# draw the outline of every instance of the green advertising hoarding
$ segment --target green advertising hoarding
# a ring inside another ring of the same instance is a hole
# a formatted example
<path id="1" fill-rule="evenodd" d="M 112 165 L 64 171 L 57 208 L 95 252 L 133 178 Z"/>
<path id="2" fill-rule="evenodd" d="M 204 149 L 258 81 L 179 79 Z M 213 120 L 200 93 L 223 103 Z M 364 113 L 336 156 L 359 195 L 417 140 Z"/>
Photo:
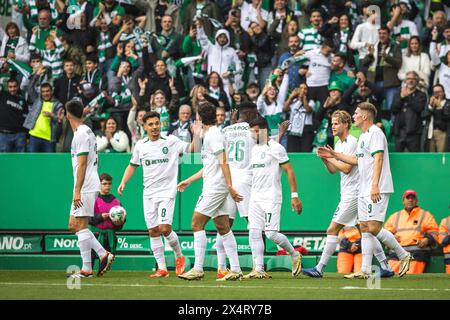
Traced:
<path id="1" fill-rule="evenodd" d="M 42 252 L 42 246 L 41 244 L 42 240 L 42 236 L 38 235 L 0 235 L 0 253 L 35 253 Z"/>
<path id="2" fill-rule="evenodd" d="M 311 253 L 321 253 L 325 247 L 326 239 L 326 235 L 322 234 L 310 234 L 306 235 L 286 236 L 293 246 L 302 246 Z M 269 253 L 273 253 L 277 252 L 280 248 L 273 242 L 266 238 L 265 241 L 265 251 Z"/>

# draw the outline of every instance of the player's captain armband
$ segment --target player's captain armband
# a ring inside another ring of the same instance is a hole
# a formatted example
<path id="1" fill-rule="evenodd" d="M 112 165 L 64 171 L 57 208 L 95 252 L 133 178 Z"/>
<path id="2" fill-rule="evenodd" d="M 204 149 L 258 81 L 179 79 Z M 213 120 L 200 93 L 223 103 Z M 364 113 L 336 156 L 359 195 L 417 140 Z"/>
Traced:
<path id="1" fill-rule="evenodd" d="M 296 192 L 292 192 L 291 194 L 291 198 L 298 198 L 298 193 Z"/>

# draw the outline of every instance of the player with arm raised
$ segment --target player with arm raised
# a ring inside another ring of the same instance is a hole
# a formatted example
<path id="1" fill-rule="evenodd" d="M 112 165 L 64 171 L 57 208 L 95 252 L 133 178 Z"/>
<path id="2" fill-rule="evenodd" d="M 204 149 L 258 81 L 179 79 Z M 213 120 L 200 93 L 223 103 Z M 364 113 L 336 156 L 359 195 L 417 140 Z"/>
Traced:
<path id="1" fill-rule="evenodd" d="M 361 271 L 345 276 L 347 278 L 361 278 L 366 279 L 371 276 L 372 257 L 374 252 L 375 237 L 390 249 L 395 251 L 401 262 L 399 276 L 402 277 L 409 269 L 412 256 L 400 246 L 393 234 L 382 227 L 386 213 L 390 194 L 394 191 L 390 168 L 387 141 L 383 132 L 373 122 L 376 115 L 376 108 L 371 103 L 363 102 L 358 105 L 353 116 L 354 122 L 363 131 L 358 141 L 356 155 L 348 155 L 335 151 L 328 146 L 318 148 L 318 156 L 328 158 L 334 158 L 348 164 L 357 165 L 360 177 L 360 182 L 358 198 L 358 215 L 362 236 L 362 252 L 363 258 Z"/>
<path id="2" fill-rule="evenodd" d="M 243 200 L 237 203 L 232 199 L 231 195 L 227 195 L 230 208 L 229 216 L 230 222 L 230 229 L 232 226 L 238 210 L 241 218 L 248 219 L 248 208 L 250 197 L 252 176 L 252 172 L 250 160 L 251 152 L 254 142 L 251 136 L 249 122 L 257 116 L 257 108 L 256 104 L 249 102 L 243 102 L 238 108 L 239 117 L 235 123 L 222 129 L 225 139 L 227 160 L 229 164 L 234 189 L 243 197 Z M 218 263 L 217 278 L 219 279 L 225 276 L 228 272 L 226 268 L 226 254 L 221 234 L 217 233 L 216 242 L 217 257 Z"/>
<path id="3" fill-rule="evenodd" d="M 269 138 L 268 125 L 266 120 L 262 117 L 258 117 L 250 123 L 250 128 L 252 136 L 256 143 L 252 150 L 251 160 L 252 170 L 252 184 L 248 218 L 249 238 L 254 264 L 254 270 L 243 277 L 250 279 L 267 279 L 271 277 L 264 271 L 264 244 L 262 233 L 264 230 L 267 238 L 284 249 L 291 255 L 292 261 L 292 275 L 297 276 L 301 271 L 301 257 L 300 253 L 296 251 L 285 235 L 279 232 L 280 228 L 280 219 L 282 200 L 281 172 L 285 171 L 288 177 L 289 184 L 291 191 L 291 201 L 292 209 L 300 214 L 302 210 L 302 204 L 298 197 L 296 179 L 286 151 L 279 143 Z"/>
<path id="4" fill-rule="evenodd" d="M 310 277 L 322 277 L 325 268 L 330 258 L 334 253 L 338 244 L 338 235 L 340 230 L 345 226 L 355 226 L 358 216 L 358 205 L 359 175 L 358 168 L 354 165 L 350 164 L 331 158 L 321 158 L 329 173 L 334 174 L 340 171 L 340 200 L 331 222 L 327 230 L 326 244 L 319 262 L 315 267 L 303 270 L 304 274 Z M 355 155 L 357 150 L 357 139 L 348 133 L 352 123 L 350 113 L 339 109 L 332 114 L 332 133 L 339 138 L 335 147 L 335 151 L 348 155 Z M 390 277 L 394 275 L 388 264 L 382 247 L 377 239 L 373 238 L 375 243 L 374 246 L 374 254 L 380 262 L 382 268 L 381 277 Z"/>
<path id="5" fill-rule="evenodd" d="M 74 134 L 71 146 L 71 152 L 74 180 L 73 202 L 70 213 L 69 230 L 77 235 L 81 255 L 83 264 L 81 272 L 69 275 L 69 277 L 78 278 L 85 278 L 93 276 L 91 260 L 91 250 L 95 251 L 99 257 L 100 262 L 97 276 L 101 276 L 109 270 L 111 265 L 114 260 L 114 255 L 105 250 L 88 228 L 89 218 L 94 216 L 94 206 L 96 197 L 100 189 L 100 182 L 98 174 L 98 161 L 96 141 L 96 137 L 90 128 L 83 123 L 83 104 L 79 101 L 72 100 L 66 103 L 67 118 L 73 130 Z"/>
<path id="6" fill-rule="evenodd" d="M 161 233 L 173 250 L 176 257 L 176 275 L 184 273 L 185 265 L 185 258 L 182 254 L 178 237 L 172 229 L 172 223 L 175 205 L 178 169 L 180 156 L 186 152 L 193 152 L 198 138 L 198 124 L 193 125 L 194 136 L 191 145 L 172 135 L 165 137 L 161 135 L 161 126 L 160 115 L 156 112 L 147 112 L 143 118 L 144 128 L 147 132 L 147 136 L 137 142 L 129 164 L 124 173 L 121 183 L 118 188 L 118 193 L 122 195 L 126 185 L 135 173 L 137 166 L 143 166 L 144 186 L 143 199 L 144 215 L 150 238 L 151 247 L 158 265 L 158 269 L 150 278 L 169 277 L 165 261 L 164 246 L 161 237 Z"/>
<path id="7" fill-rule="evenodd" d="M 240 280 L 242 276 L 238 258 L 236 240 L 229 224 L 229 214 L 231 211 L 227 199 L 229 193 L 235 202 L 240 202 L 242 198 L 233 187 L 231 175 L 225 151 L 225 144 L 224 137 L 220 130 L 216 125 L 216 111 L 214 106 L 208 103 L 203 105 L 199 108 L 198 114 L 202 123 L 203 133 L 203 144 L 201 150 L 203 169 L 187 179 L 179 183 L 178 188 L 180 192 L 184 191 L 192 182 L 203 177 L 203 188 L 192 217 L 192 227 L 194 234 L 195 263 L 193 268 L 179 277 L 186 280 L 198 280 L 204 278 L 203 265 L 205 256 L 207 237 L 206 239 L 205 225 L 212 218 L 218 232 L 222 237 L 224 249 L 230 261 L 230 265 L 231 269 L 229 273 L 216 281 Z"/>

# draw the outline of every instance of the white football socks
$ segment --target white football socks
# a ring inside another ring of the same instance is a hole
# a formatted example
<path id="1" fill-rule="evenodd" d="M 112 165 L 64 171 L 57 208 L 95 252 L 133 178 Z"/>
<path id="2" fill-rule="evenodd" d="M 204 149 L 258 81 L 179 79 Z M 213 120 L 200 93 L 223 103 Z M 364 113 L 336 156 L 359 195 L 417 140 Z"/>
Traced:
<path id="1" fill-rule="evenodd" d="M 380 242 L 379 241 L 375 236 L 372 236 L 373 253 L 374 255 L 377 259 L 380 264 L 381 268 L 385 270 L 392 271 L 388 263 L 383 249 Z"/>
<path id="2" fill-rule="evenodd" d="M 217 259 L 218 269 L 222 270 L 226 270 L 226 254 L 223 242 L 223 238 L 222 237 L 218 232 L 216 238 L 216 243 Z"/>
<path id="3" fill-rule="evenodd" d="M 238 257 L 236 240 L 232 231 L 231 230 L 226 234 L 221 236 L 223 240 L 223 243 L 226 254 L 228 256 L 230 263 L 230 268 L 232 272 L 241 272 L 241 270 Z"/>
<path id="4" fill-rule="evenodd" d="M 195 259 L 194 268 L 196 271 L 203 272 L 203 267 L 206 250 L 207 239 L 205 230 L 201 230 L 193 233 L 194 237 L 194 243 Z"/>
<path id="5" fill-rule="evenodd" d="M 86 230 L 90 235 L 90 246 L 97 254 L 100 260 L 106 253 L 106 251 L 100 243 L 92 232 L 88 229 L 83 229 Z"/>
<path id="6" fill-rule="evenodd" d="M 361 272 L 367 273 L 371 273 L 372 267 L 373 246 L 373 242 L 372 239 L 373 235 L 371 233 L 367 233 L 363 232 L 362 234 L 361 245 L 362 257 L 362 261 Z"/>
<path id="7" fill-rule="evenodd" d="M 173 231 L 171 231 L 171 232 L 165 239 L 169 244 L 174 252 L 176 258 L 178 258 L 182 256 L 178 235 Z"/>
<path id="8" fill-rule="evenodd" d="M 275 231 L 268 231 L 265 233 L 269 240 L 270 240 L 278 245 L 285 250 L 289 254 L 293 257 L 298 255 L 299 254 L 294 248 L 285 235 L 279 232 Z"/>
<path id="9" fill-rule="evenodd" d="M 392 233 L 383 228 L 381 230 L 376 237 L 387 247 L 392 250 L 394 250 L 395 253 L 400 260 L 406 257 L 408 254 L 406 250 L 402 248 Z"/>
<path id="10" fill-rule="evenodd" d="M 90 232 L 88 229 L 83 229 L 76 233 L 76 234 L 78 238 L 78 245 L 80 249 L 80 254 L 82 259 L 83 267 L 82 265 L 82 270 L 86 272 L 92 272 L 92 262 L 91 253 Z"/>
<path id="11" fill-rule="evenodd" d="M 158 237 L 151 237 L 150 239 L 151 249 L 156 260 L 159 269 L 167 271 L 167 270 L 164 253 L 164 245 L 160 236 Z"/>
<path id="12" fill-rule="evenodd" d="M 333 256 L 333 255 L 336 250 L 338 243 L 338 236 L 336 235 L 327 235 L 326 240 L 326 244 L 321 256 L 320 260 L 316 267 L 317 270 L 322 273 L 328 262 L 331 256 Z"/>
<path id="13" fill-rule="evenodd" d="M 255 267 L 256 272 L 263 272 L 264 270 L 264 243 L 261 230 L 255 229 L 254 230 L 253 228 L 249 230 L 249 240 L 252 253 L 253 262 Z"/>

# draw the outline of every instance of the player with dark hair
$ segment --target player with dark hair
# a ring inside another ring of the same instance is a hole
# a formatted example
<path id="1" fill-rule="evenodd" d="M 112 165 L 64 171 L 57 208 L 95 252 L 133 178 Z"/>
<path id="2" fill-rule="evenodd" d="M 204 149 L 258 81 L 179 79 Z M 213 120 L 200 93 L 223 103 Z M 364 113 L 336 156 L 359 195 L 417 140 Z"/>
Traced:
<path id="1" fill-rule="evenodd" d="M 91 250 L 95 251 L 100 259 L 99 268 L 96 276 L 101 276 L 110 269 L 111 265 L 114 260 L 114 255 L 104 249 L 94 235 L 88 228 L 89 218 L 94 216 L 94 206 L 96 197 L 100 189 L 100 182 L 98 174 L 98 161 L 96 141 L 95 135 L 89 127 L 83 124 L 83 111 L 84 107 L 82 103 L 76 100 L 72 100 L 66 103 L 67 118 L 73 130 L 74 134 L 72 142 L 71 152 L 73 171 L 75 181 L 74 185 L 73 202 L 70 214 L 69 229 L 78 236 L 78 242 L 83 263 L 83 267 L 79 273 L 72 274 L 68 277 L 79 278 L 85 278 L 93 276 L 91 261 Z"/>
<path id="2" fill-rule="evenodd" d="M 296 276 L 300 274 L 302 267 L 301 263 L 302 257 L 300 253 L 296 251 L 285 235 L 280 232 L 280 219 L 282 199 L 281 171 L 285 171 L 288 177 L 289 184 L 291 191 L 291 200 L 292 210 L 300 214 L 302 211 L 302 204 L 298 196 L 295 174 L 289 161 L 288 155 L 284 147 L 274 140 L 269 138 L 268 127 L 267 121 L 262 117 L 258 117 L 250 123 L 250 129 L 252 136 L 256 143 L 252 150 L 251 158 L 252 174 L 252 183 L 248 214 L 249 239 L 254 263 L 254 268 L 252 272 L 245 276 L 245 278 L 266 279 L 271 278 L 264 270 L 264 244 L 262 233 L 264 231 L 267 238 L 284 249 L 291 255 L 292 261 L 292 275 Z"/>

